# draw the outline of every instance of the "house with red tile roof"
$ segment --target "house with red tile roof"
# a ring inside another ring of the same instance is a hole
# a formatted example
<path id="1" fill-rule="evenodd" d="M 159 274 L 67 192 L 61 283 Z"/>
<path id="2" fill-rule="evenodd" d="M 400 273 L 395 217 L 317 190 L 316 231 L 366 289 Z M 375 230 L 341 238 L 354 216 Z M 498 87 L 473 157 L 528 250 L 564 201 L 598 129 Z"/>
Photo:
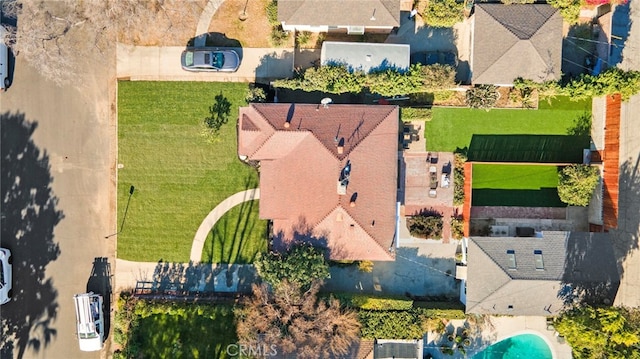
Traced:
<path id="1" fill-rule="evenodd" d="M 328 248 L 329 257 L 334 260 L 394 260 L 393 248 L 397 226 L 396 213 L 398 169 L 399 110 L 397 106 L 370 105 L 259 104 L 255 103 L 239 109 L 238 132 L 238 156 L 245 161 L 258 161 L 260 173 L 260 197 L 259 212 L 260 218 L 270 220 L 274 247 L 285 246 L 295 240 L 305 240 Z"/>

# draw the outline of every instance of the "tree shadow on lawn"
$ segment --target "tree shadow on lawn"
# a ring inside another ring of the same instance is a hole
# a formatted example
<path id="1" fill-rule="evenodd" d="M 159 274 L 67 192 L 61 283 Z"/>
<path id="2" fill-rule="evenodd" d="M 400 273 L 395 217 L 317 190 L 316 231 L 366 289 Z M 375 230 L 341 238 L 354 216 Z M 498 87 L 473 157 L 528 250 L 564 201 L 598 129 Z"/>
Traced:
<path id="1" fill-rule="evenodd" d="M 252 263 L 259 251 L 252 251 L 252 248 L 266 248 L 267 235 L 266 234 L 266 224 L 262 230 L 257 214 L 254 210 L 258 204 L 258 200 L 252 200 L 243 203 L 235 207 L 224 215 L 215 225 L 207 242 L 208 246 L 205 250 L 203 261 L 209 263 Z M 254 242 L 257 236 L 254 232 L 258 230 L 261 232 L 260 237 L 260 241 L 264 241 L 264 246 Z"/>
<path id="2" fill-rule="evenodd" d="M 63 212 L 58 209 L 58 198 L 52 193 L 51 184 L 53 182 L 48 153 L 38 148 L 34 142 L 32 137 L 38 123 L 26 121 L 24 114 L 13 114 L 6 112 L 0 115 L 1 151 L 1 165 L 2 213 L 0 221 L 2 247 L 11 249 L 13 261 L 13 299 L 2 307 L 1 323 L 3 335 L 0 339 L 0 356 L 22 358 L 28 348 L 37 353 L 55 338 L 57 331 L 52 325 L 58 314 L 57 290 L 52 279 L 45 276 L 47 265 L 57 259 L 61 252 L 58 243 L 54 241 L 54 229 L 64 217 Z"/>

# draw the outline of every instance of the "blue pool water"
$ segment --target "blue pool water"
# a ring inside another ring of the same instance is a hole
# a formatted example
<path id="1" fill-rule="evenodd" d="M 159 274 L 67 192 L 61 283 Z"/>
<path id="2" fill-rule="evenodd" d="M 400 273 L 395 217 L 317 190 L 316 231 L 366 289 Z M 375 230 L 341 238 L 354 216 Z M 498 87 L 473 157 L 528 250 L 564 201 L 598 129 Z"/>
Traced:
<path id="1" fill-rule="evenodd" d="M 552 359 L 552 353 L 546 342 L 540 337 L 534 334 L 522 334 L 505 339 L 490 346 L 473 356 L 473 359 Z"/>

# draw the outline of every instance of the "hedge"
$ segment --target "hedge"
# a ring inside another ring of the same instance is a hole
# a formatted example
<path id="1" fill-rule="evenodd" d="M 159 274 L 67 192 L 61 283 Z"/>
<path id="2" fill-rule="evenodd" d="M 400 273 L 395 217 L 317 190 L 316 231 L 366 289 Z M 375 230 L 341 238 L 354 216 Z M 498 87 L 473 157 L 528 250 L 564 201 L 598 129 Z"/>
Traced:
<path id="1" fill-rule="evenodd" d="M 407 310 L 413 308 L 413 300 L 403 297 L 380 297 L 363 294 L 341 293 L 333 294 L 343 305 L 354 308 L 366 310 Z"/>

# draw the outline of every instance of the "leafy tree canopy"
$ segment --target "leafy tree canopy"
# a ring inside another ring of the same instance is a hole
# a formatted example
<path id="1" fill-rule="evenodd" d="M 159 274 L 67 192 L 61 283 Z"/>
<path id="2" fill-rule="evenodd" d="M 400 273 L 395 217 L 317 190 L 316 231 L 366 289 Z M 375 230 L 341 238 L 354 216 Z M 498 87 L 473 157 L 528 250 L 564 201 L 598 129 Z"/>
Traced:
<path id="1" fill-rule="evenodd" d="M 595 167 L 584 165 L 570 165 L 562 169 L 559 174 L 559 178 L 558 193 L 561 200 L 569 205 L 578 206 L 587 206 L 589 202 L 594 190 L 598 183 L 599 179 L 599 170 Z"/>
<path id="2" fill-rule="evenodd" d="M 588 306 L 569 311 L 561 316 L 557 321 L 555 326 L 557 331 L 563 336 L 572 347 L 574 358 L 579 359 L 622 358 L 636 359 L 640 358 L 640 311 L 616 307 L 594 308 Z"/>
<path id="3" fill-rule="evenodd" d="M 318 248 L 306 243 L 301 243 L 293 246 L 288 252 L 283 254 L 274 252 L 263 254 L 259 254 L 254 264 L 256 269 L 263 280 L 275 287 L 277 287 L 285 279 L 290 282 L 303 288 L 308 287 L 313 281 L 325 279 L 329 277 L 329 267 L 324 257 L 325 253 L 324 249 Z"/>

